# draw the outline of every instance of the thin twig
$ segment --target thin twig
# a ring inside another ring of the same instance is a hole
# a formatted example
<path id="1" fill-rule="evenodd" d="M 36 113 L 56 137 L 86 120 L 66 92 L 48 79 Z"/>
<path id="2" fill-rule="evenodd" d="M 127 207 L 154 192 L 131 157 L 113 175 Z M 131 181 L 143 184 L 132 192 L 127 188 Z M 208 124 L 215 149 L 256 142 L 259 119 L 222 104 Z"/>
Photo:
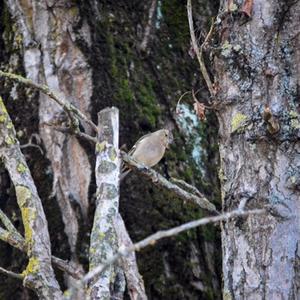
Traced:
<path id="1" fill-rule="evenodd" d="M 42 156 L 44 153 L 41 147 L 38 145 L 30 143 L 28 143 L 20 145 L 21 150 L 22 149 L 25 149 L 31 147 L 36 148 L 41 152 Z"/>
<path id="2" fill-rule="evenodd" d="M 42 155 L 44 155 L 44 151 L 42 149 L 38 144 L 34 144 L 32 140 L 34 137 L 36 140 L 36 142 L 40 144 L 41 142 L 41 140 L 38 134 L 36 133 L 32 133 L 30 137 L 28 143 L 20 145 L 20 148 L 23 149 L 30 147 L 33 147 L 39 149 Z"/>
<path id="3" fill-rule="evenodd" d="M 65 272 L 69 275 L 76 279 L 82 278 L 83 274 L 83 271 L 79 268 L 73 267 L 69 262 L 57 257 L 52 255 L 51 258 L 52 263 L 59 269 Z"/>
<path id="4" fill-rule="evenodd" d="M 0 240 L 1 240 L 20 250 L 24 252 L 26 252 L 26 246 L 25 241 L 23 237 L 19 238 L 19 235 L 14 234 L 14 233 L 4 229 L 1 226 L 0 229 Z"/>
<path id="5" fill-rule="evenodd" d="M 195 94 L 194 90 L 191 91 L 194 102 L 201 104 L 205 109 L 209 109 L 213 110 L 217 107 L 214 106 L 216 105 L 208 106 L 199 101 L 196 97 L 196 95 L 198 91 L 197 90 Z"/>
<path id="6" fill-rule="evenodd" d="M 87 141 L 93 144 L 93 145 L 97 143 L 97 139 L 95 137 L 91 136 L 90 135 L 80 131 L 74 131 L 72 128 L 68 127 L 63 127 L 57 126 L 53 124 L 44 122 L 43 124 L 47 126 L 52 127 L 53 129 L 62 133 L 66 133 L 71 135 L 75 135 L 77 137 Z"/>
<path id="7" fill-rule="evenodd" d="M 247 211 L 235 210 L 231 212 L 225 213 L 221 215 L 212 217 L 208 217 L 186 223 L 168 230 L 159 231 L 152 235 L 127 248 L 119 248 L 118 252 L 104 263 L 98 266 L 91 271 L 86 274 L 78 284 L 78 286 L 82 286 L 87 283 L 91 280 L 96 276 L 101 273 L 109 266 L 114 263 L 120 258 L 129 254 L 134 251 L 138 251 L 150 245 L 154 245 L 157 241 L 164 238 L 173 236 L 177 235 L 182 232 L 204 225 L 211 223 L 217 223 L 221 221 L 226 221 L 233 218 L 238 217 L 246 217 L 250 215 L 260 215 L 266 213 L 266 209 L 256 209 Z"/>
<path id="8" fill-rule="evenodd" d="M 165 178 L 161 175 L 152 169 L 145 166 L 137 162 L 124 152 L 121 152 L 122 157 L 124 162 L 131 167 L 135 168 L 141 174 L 149 179 L 151 179 L 154 184 L 168 190 L 172 192 L 182 199 L 196 204 L 202 208 L 215 213 L 219 214 L 214 205 L 203 195 L 200 197 L 184 190 L 178 186 L 172 183 Z"/>
<path id="9" fill-rule="evenodd" d="M 190 91 L 186 91 L 186 92 L 182 94 L 177 102 L 176 109 L 176 113 L 179 114 L 180 114 L 179 106 L 181 101 L 185 95 L 189 94 L 190 93 L 192 92 Z"/>
<path id="10" fill-rule="evenodd" d="M 205 49 L 205 47 L 208 42 L 208 41 L 210 38 L 213 32 L 215 22 L 214 24 L 215 21 L 213 17 L 212 22 L 212 23 L 209 31 L 205 38 L 205 39 L 200 48 L 201 48 L 201 50 L 202 52 L 204 47 Z"/>
<path id="11" fill-rule="evenodd" d="M 0 240 L 1 240 L 7 243 L 23 252 L 26 252 L 26 244 L 24 238 L 18 233 L 12 232 L 4 229 L 0 227 Z M 82 271 L 75 268 L 71 265 L 70 266 L 69 262 L 54 256 L 51 256 L 52 263 L 58 268 L 63 271 L 72 276 L 73 278 L 78 279 L 82 277 Z"/>
<path id="12" fill-rule="evenodd" d="M 200 70 L 203 76 L 209 91 L 212 97 L 215 97 L 215 91 L 214 93 L 213 85 L 208 73 L 203 59 L 202 48 L 201 46 L 201 50 L 199 49 L 194 29 L 192 11 L 192 7 L 191 0 L 187 0 L 187 10 L 189 25 L 190 33 L 192 44 L 192 46 L 195 52 L 200 66 Z M 205 40 L 205 44 L 208 39 L 208 36 Z M 209 37 L 210 35 L 212 33 L 209 33 Z M 209 31 L 212 31 L 212 27 L 211 30 Z"/>
<path id="13" fill-rule="evenodd" d="M 199 88 L 195 93 L 194 90 L 190 91 L 186 91 L 186 92 L 182 94 L 177 102 L 176 106 L 176 110 L 175 110 L 177 114 L 180 114 L 180 110 L 179 105 L 182 103 L 180 103 L 184 96 L 191 93 L 193 98 L 194 103 L 195 102 L 199 102 L 200 103 L 195 96 L 196 96 L 196 95 L 200 90 Z M 202 103 L 200 104 L 203 105 L 206 109 L 210 109 L 214 110 L 215 108 L 214 104 L 213 106 L 207 106 Z"/>
<path id="14" fill-rule="evenodd" d="M 60 105 L 67 114 L 71 119 L 72 123 L 74 123 L 74 121 L 72 115 L 73 114 L 75 115 L 84 121 L 88 124 L 93 128 L 96 133 L 98 131 L 97 126 L 85 115 L 82 112 L 69 102 L 60 98 L 53 92 L 50 89 L 47 85 L 41 85 L 36 83 L 31 80 L 18 75 L 12 73 L 4 72 L 0 70 L 0 77 L 4 77 L 33 88 L 38 90 L 50 97 L 53 100 Z"/>
<path id="15" fill-rule="evenodd" d="M 0 272 L 10 277 L 22 280 L 24 279 L 24 275 L 13 272 L 5 269 L 1 267 L 0 268 Z"/>
<path id="16" fill-rule="evenodd" d="M 0 219 L 7 230 L 15 235 L 16 235 L 19 240 L 23 238 L 17 230 L 10 220 L 2 210 L 0 208 Z"/>

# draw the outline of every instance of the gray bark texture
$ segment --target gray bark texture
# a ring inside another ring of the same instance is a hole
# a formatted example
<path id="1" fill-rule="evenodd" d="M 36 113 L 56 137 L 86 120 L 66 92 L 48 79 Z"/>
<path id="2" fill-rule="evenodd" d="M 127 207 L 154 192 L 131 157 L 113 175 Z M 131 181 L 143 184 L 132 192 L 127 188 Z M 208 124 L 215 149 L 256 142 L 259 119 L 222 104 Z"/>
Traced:
<path id="1" fill-rule="evenodd" d="M 91 84 L 91 71 L 79 48 L 75 44 L 75 35 L 72 29 L 78 17 L 78 10 L 68 1 L 62 1 L 58 4 L 52 1 L 29 1 L 8 0 L 6 2 L 11 14 L 16 19 L 18 34 L 22 35 L 23 49 L 23 58 L 26 77 L 38 83 L 45 83 L 62 98 L 66 98 L 83 112 L 88 114 L 89 103 L 92 91 Z M 39 131 L 47 152 L 47 157 L 50 161 L 53 173 L 52 196 L 57 198 L 64 224 L 64 230 L 67 236 L 71 253 L 72 264 L 80 269 L 76 252 L 76 248 L 79 230 L 79 224 L 76 209 L 79 205 L 81 217 L 86 221 L 88 210 L 88 192 L 91 175 L 91 167 L 86 153 L 76 138 L 54 130 L 48 125 L 66 125 L 66 118 L 61 107 L 52 101 L 45 94 L 39 94 Z M 87 26 L 82 26 L 82 31 L 87 30 L 84 35 L 88 40 L 89 34 Z"/>
<path id="2" fill-rule="evenodd" d="M 39 84 L 47 84 L 59 98 L 69 101 L 95 122 L 99 111 L 107 107 L 118 107 L 120 114 L 120 145 L 126 144 L 128 150 L 144 134 L 163 128 L 172 129 L 175 142 L 155 169 L 166 178 L 180 178 L 193 185 L 218 208 L 220 202 L 216 166 L 218 161 L 215 126 L 216 120 L 211 114 L 206 115 L 208 122 L 200 122 L 193 112 L 192 99 L 186 96 L 181 102 L 182 114 L 177 114 L 175 108 L 179 97 L 185 92 L 203 86 L 196 63 L 190 55 L 190 39 L 186 15 L 186 4 L 184 0 L 155 1 L 151 0 L 107 1 L 0 0 L 0 68 L 4 71 L 23 75 Z M 54 129 L 69 127 L 69 120 L 62 108 L 46 96 L 33 89 L 0 77 L 0 91 L 16 129 L 16 133 L 42 202 L 48 222 L 53 256 L 52 261 L 68 274 L 56 268 L 55 274 L 62 290 L 70 288 L 72 272 L 76 278 L 89 266 L 90 234 L 96 208 L 97 184 L 94 179 L 96 161 L 94 147 L 84 140 Z M 149 299 L 220 299 L 221 278 L 219 229 L 212 226 L 192 230 L 177 237 L 160 241 L 155 246 L 137 253 L 138 266 L 144 280 L 146 293 Z M 133 171 L 120 186 L 120 213 L 133 241 L 138 241 L 157 231 L 170 228 L 207 214 L 192 202 L 184 202 L 174 194 L 158 188 Z M 4 166 L 0 165 L 0 206 L 20 233 L 24 232 L 13 186 Z M 24 287 L 21 281 L 0 274 L 0 299 L 37 299 L 35 293 Z M 0 266 L 17 273 L 22 272 L 27 262 L 27 255 L 0 241 Z M 197 27 L 201 30 L 209 27 L 210 16 L 215 15 L 219 1 L 198 0 L 195 4 Z M 120 298 L 124 287 L 124 275 L 116 268 L 116 279 L 112 296 Z M 92 129 L 85 122 L 81 122 L 79 128 L 90 135 Z M 197 96 L 207 99 L 207 92 L 202 88 Z M 9 238 L 11 244 L 18 244 L 16 239 Z M 0 239 L 6 235 L 6 231 L 0 231 Z"/>
<path id="3" fill-rule="evenodd" d="M 135 252 L 133 252 L 126 257 L 122 257 L 121 261 L 121 265 L 126 277 L 127 287 L 129 295 L 132 300 L 148 300 L 145 292 L 144 282 L 142 277 L 139 273 L 138 267 L 137 265 Z M 127 231 L 123 220 L 120 214 L 118 214 L 115 219 L 114 224 L 118 240 L 118 246 L 124 248 L 131 247 L 133 244 Z"/>
<path id="4" fill-rule="evenodd" d="M 113 107 L 102 110 L 98 115 L 99 132 L 98 141 L 96 145 L 96 176 L 97 192 L 96 207 L 89 251 L 90 255 L 90 261 L 89 268 L 91 270 L 98 265 L 105 262 L 108 258 L 112 257 L 118 248 L 118 244 L 114 221 L 118 213 L 119 207 L 119 199 L 120 195 L 119 190 L 120 161 L 119 152 L 119 112 L 117 108 Z M 117 279 L 116 267 L 111 264 L 103 273 L 98 275 L 97 278 L 90 283 L 89 287 L 91 299 L 111 299 L 113 292 L 112 287 Z"/>
<path id="5" fill-rule="evenodd" d="M 29 260 L 26 268 L 23 273 L 24 277 L 24 285 L 34 289 L 38 295 L 40 299 L 48 300 L 55 299 L 62 299 L 62 295 L 51 265 L 51 248 L 46 217 L 36 187 L 29 170 L 25 159 L 20 149 L 20 146 L 16 136 L 15 128 L 7 112 L 1 97 L 0 98 L 0 114 L 1 118 L 0 127 L 0 157 L 4 164 L 14 185 L 18 203 L 22 216 L 28 258 Z"/>
<path id="6" fill-rule="evenodd" d="M 300 136 L 299 95 L 300 85 L 299 77 L 300 67 L 300 37 L 299 33 L 300 1 L 257 0 L 253 1 L 222 1 L 218 23 L 218 32 L 221 44 L 219 53 L 215 56 L 215 85 L 219 101 L 217 113 L 220 125 L 220 152 L 221 162 L 220 177 L 222 188 L 223 210 L 228 211 L 238 207 L 261 208 L 267 205 L 271 206 L 271 213 L 266 216 L 249 216 L 246 221 L 232 220 L 224 223 L 222 234 L 224 290 L 223 295 L 224 299 L 300 299 L 300 263 L 299 259 L 300 233 Z M 246 4 L 250 10 L 244 11 Z"/>

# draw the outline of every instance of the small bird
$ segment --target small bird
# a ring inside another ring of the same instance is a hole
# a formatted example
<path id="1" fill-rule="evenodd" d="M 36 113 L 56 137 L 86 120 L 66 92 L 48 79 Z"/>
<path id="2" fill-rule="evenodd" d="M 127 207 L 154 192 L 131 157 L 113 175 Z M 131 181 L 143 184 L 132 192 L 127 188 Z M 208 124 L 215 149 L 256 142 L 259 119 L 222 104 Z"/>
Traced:
<path id="1" fill-rule="evenodd" d="M 128 153 L 130 156 L 138 162 L 142 163 L 148 167 L 151 167 L 155 165 L 164 157 L 165 151 L 169 146 L 172 140 L 172 137 L 170 131 L 166 129 L 161 129 L 159 130 L 145 135 L 139 139 Z M 123 167 L 120 179 L 121 181 L 131 170 Z"/>

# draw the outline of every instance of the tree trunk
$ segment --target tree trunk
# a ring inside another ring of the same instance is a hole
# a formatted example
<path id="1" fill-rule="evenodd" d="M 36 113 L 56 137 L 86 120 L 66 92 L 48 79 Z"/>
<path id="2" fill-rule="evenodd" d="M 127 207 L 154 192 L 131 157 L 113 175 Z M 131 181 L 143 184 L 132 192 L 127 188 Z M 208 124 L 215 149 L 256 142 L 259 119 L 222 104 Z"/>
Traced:
<path id="1" fill-rule="evenodd" d="M 7 0 L 7 5 L 18 26 L 18 32 L 22 37 L 24 55 L 23 58 L 26 77 L 38 83 L 45 83 L 63 99 L 67 99 L 80 109 L 83 113 L 88 114 L 91 94 L 91 70 L 87 63 L 85 58 L 75 42 L 76 37 L 74 27 L 79 17 L 79 12 L 76 6 L 67 1 L 60 1 L 59 5 L 51 1 L 31 1 Z M 62 108 L 52 101 L 45 94 L 39 94 L 39 133 L 46 149 L 46 154 L 51 163 L 53 175 L 52 190 L 52 197 L 56 197 L 61 212 L 64 225 L 64 230 L 67 236 L 71 253 L 72 264 L 80 268 L 76 251 L 79 229 L 79 219 L 86 221 L 89 207 L 88 198 L 88 192 L 91 176 L 91 169 L 87 154 L 76 138 L 53 130 L 50 125 L 67 126 L 67 121 Z M 86 31 L 83 38 L 89 38 L 89 28 L 83 25 L 81 29 Z M 78 215 L 83 216 L 78 219 Z"/>
<path id="2" fill-rule="evenodd" d="M 193 89 L 198 90 L 203 84 L 199 78 L 197 65 L 189 54 L 190 47 L 185 0 L 149 1 L 60 1 L 0 0 L 0 69 L 24 75 L 40 83 L 45 83 L 96 121 L 98 111 L 109 106 L 117 106 L 120 112 L 120 145 L 126 144 L 128 150 L 140 136 L 164 127 L 173 130 L 175 141 L 163 160 L 155 169 L 164 175 L 181 178 L 194 185 L 217 205 L 219 200 L 216 175 L 216 132 L 214 119 L 208 115 L 208 123 L 201 123 L 194 116 L 191 97 L 187 97 L 180 103 L 184 113 L 177 115 L 175 109 L 178 99 L 184 92 Z M 14 124 L 42 200 L 48 222 L 53 253 L 59 257 L 70 260 L 78 267 L 88 267 L 88 247 L 95 205 L 96 185 L 93 179 L 94 149 L 88 144 L 56 131 L 45 123 L 54 123 L 58 126 L 66 126 L 66 119 L 60 108 L 41 95 L 21 86 L 0 79 L 1 93 Z M 211 226 L 162 242 L 137 254 L 138 261 L 149 299 L 174 299 L 179 298 L 200 299 L 218 299 L 220 295 L 220 241 L 217 228 Z M 158 230 L 172 227 L 184 222 L 203 216 L 202 212 L 196 205 L 184 203 L 167 192 L 163 192 L 132 172 L 121 185 L 120 211 L 132 240 L 137 241 Z M 12 189 L 6 173 L 1 169 L 1 206 L 14 222 L 15 226 L 22 232 L 22 228 Z M 5 299 L 34 298 L 33 294 L 24 289 L 20 283 L 0 275 L 0 297 Z M 6 245 L 0 244 L 0 265 L 16 271 L 22 270 L 25 257 Z M 200 30 L 206 28 L 210 17 L 216 13 L 217 1 L 197 0 L 195 10 L 198 6 L 197 24 Z M 63 289 L 69 286 L 60 272 L 55 272 Z M 88 211 L 87 227 L 82 220 Z M 207 97 L 202 89 L 198 97 Z M 91 130 L 85 124 L 80 124 L 87 131 Z M 31 141 L 31 146 L 26 146 Z"/>
<path id="3" fill-rule="evenodd" d="M 232 220 L 224 224 L 222 232 L 223 252 L 224 299 L 300 299 L 299 279 L 300 273 L 299 265 L 300 211 L 300 155 L 300 127 L 299 104 L 300 38 L 299 31 L 300 1 L 257 0 L 255 1 L 243 1 L 243 6 L 239 6 L 240 1 L 222 1 L 219 17 L 221 22 L 218 29 L 221 43 L 220 51 L 215 60 L 215 85 L 218 90 L 218 117 L 220 124 L 220 149 L 221 163 L 220 178 L 222 186 L 223 209 L 227 211 L 239 207 L 253 208 L 270 207 L 270 213 L 266 216 L 249 216 L 247 220 Z"/>

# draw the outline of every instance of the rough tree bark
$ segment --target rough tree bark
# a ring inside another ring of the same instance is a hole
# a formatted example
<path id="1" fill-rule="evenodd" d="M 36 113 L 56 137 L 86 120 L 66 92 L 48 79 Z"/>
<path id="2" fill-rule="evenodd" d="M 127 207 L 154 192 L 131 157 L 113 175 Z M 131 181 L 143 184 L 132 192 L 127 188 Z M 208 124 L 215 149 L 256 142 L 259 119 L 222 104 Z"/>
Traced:
<path id="1" fill-rule="evenodd" d="M 83 112 L 88 115 L 91 93 L 92 93 L 91 72 L 85 58 L 75 43 L 74 27 L 78 19 L 78 8 L 68 1 L 61 1 L 57 3 L 53 1 L 29 1 L 7 0 L 7 4 L 18 25 L 18 32 L 22 36 L 24 56 L 24 66 L 27 78 L 39 83 L 45 83 L 62 97 L 67 99 L 77 106 Z M 76 250 L 79 228 L 79 223 L 76 206 L 80 207 L 82 218 L 86 221 L 89 207 L 88 198 L 88 192 L 91 175 L 91 167 L 86 153 L 76 138 L 56 131 L 49 127 L 49 124 L 61 125 L 67 123 L 62 108 L 48 99 L 47 95 L 39 94 L 39 113 L 40 135 L 47 150 L 46 154 L 51 163 L 54 178 L 52 192 L 56 198 L 60 207 L 65 228 L 65 232 L 68 238 L 71 254 L 72 264 L 79 266 Z M 89 28 L 83 25 L 84 38 L 89 39 Z"/>
<path id="2" fill-rule="evenodd" d="M 134 252 L 124 258 L 122 258 L 120 263 L 125 274 L 128 292 L 131 300 L 147 300 L 147 295 L 146 297 L 144 282 L 142 277 L 139 272 L 136 260 L 136 256 Z M 123 220 L 120 214 L 118 214 L 115 219 L 114 223 L 118 241 L 119 248 L 129 247 L 133 245 L 126 228 Z"/>
<path id="3" fill-rule="evenodd" d="M 216 183 L 214 167 L 216 160 L 214 153 L 215 143 L 215 132 L 213 128 L 195 121 L 187 98 L 184 104 L 186 118 L 178 116 L 173 112 L 178 99 L 183 92 L 199 85 L 197 67 L 189 55 L 189 39 L 184 0 L 157 1 L 156 8 L 151 10 L 151 5 L 156 1 L 34 1 L 0 0 L 0 48 L 0 64 L 1 70 L 22 74 L 40 83 L 47 83 L 53 90 L 79 107 L 88 115 L 90 104 L 92 117 L 96 121 L 97 112 L 106 107 L 114 105 L 120 109 L 120 141 L 129 147 L 143 134 L 165 127 L 172 128 L 177 140 L 161 163 L 156 168 L 165 176 L 179 177 L 198 187 L 206 196 L 214 199 L 214 204 L 218 203 L 218 191 L 211 188 Z M 80 210 L 85 215 L 88 191 L 92 206 L 88 222 L 92 221 L 95 186 L 90 165 L 94 159 L 94 152 L 91 147 L 71 136 L 48 130 L 46 123 L 65 124 L 66 120 L 61 109 L 43 96 L 1 79 L 1 92 L 7 102 L 9 111 L 14 112 L 12 117 L 22 144 L 27 144 L 32 134 L 40 132 L 42 153 L 32 147 L 27 147 L 24 152 L 41 196 L 49 224 L 53 253 L 65 259 L 72 259 L 75 265 L 88 264 L 88 232 L 81 223 Z M 220 278 L 219 262 L 214 259 L 219 256 L 217 231 L 212 227 L 195 230 L 180 237 L 161 242 L 150 250 L 137 254 L 149 298 L 173 299 L 179 297 L 215 299 L 219 296 Z M 135 242 L 160 229 L 168 228 L 201 216 L 202 212 L 193 204 L 184 204 L 169 193 L 160 191 L 150 183 L 132 174 L 121 187 L 121 213 Z M 21 233 L 20 216 L 15 215 L 14 197 L 10 183 L 4 171 L 0 170 L 1 179 L 1 206 Z M 12 279 L 0 276 L 0 298 L 34 298 L 33 294 Z M 1 243 L 0 256 L 1 266 L 18 271 L 26 257 Z M 198 22 L 203 28 L 216 5 L 217 1 L 198 0 L 197 5 L 201 6 Z M 140 48 L 143 38 L 147 38 L 147 50 L 141 54 Z M 58 271 L 58 280 L 65 287 L 69 286 Z M 56 196 L 51 198 L 51 185 Z M 88 131 L 86 124 L 80 124 Z M 63 233 L 64 228 L 68 241 Z"/>
<path id="4" fill-rule="evenodd" d="M 118 248 L 125 244 L 133 244 L 128 234 L 123 220 L 119 212 L 119 206 L 120 190 L 119 185 L 121 157 L 119 151 L 119 110 L 115 107 L 103 109 L 98 115 L 98 122 L 99 126 L 98 139 L 95 149 L 96 153 L 96 164 L 95 168 L 97 191 L 96 208 L 90 242 L 89 257 L 90 262 L 89 267 L 90 271 L 94 269 L 98 265 L 103 263 L 117 252 Z M 89 283 L 90 299 L 123 299 L 125 288 L 125 274 L 129 293 L 131 299 L 147 299 L 142 278 L 138 271 L 135 254 L 131 256 L 123 259 L 120 265 L 111 265 L 102 273 L 97 276 L 93 281 Z"/>
<path id="5" fill-rule="evenodd" d="M 14 185 L 19 207 L 21 211 L 25 234 L 25 240 L 27 251 L 29 261 L 26 268 L 23 273 L 24 277 L 24 285 L 34 289 L 38 295 L 40 299 L 62 299 L 62 293 L 54 274 L 51 264 L 51 246 L 46 217 L 44 213 L 43 207 L 32 178 L 25 159 L 20 149 L 20 146 L 16 136 L 15 128 L 6 110 L 5 106 L 0 96 L 0 134 L 1 138 L 0 143 L 0 157 L 6 168 Z"/>
<path id="6" fill-rule="evenodd" d="M 255 1 L 223 1 L 220 9 L 218 30 L 221 43 L 219 52 L 215 59 L 215 85 L 218 91 L 219 104 L 217 113 L 220 124 L 220 150 L 221 162 L 220 177 L 222 188 L 223 209 L 227 211 L 242 206 L 259 208 L 270 204 L 274 213 L 267 216 L 251 216 L 245 221 L 232 220 L 225 223 L 222 234 L 223 252 L 224 299 L 300 299 L 299 241 L 300 235 L 300 154 L 300 127 L 299 104 L 300 38 L 299 31 L 300 1 L 257 0 Z"/>

